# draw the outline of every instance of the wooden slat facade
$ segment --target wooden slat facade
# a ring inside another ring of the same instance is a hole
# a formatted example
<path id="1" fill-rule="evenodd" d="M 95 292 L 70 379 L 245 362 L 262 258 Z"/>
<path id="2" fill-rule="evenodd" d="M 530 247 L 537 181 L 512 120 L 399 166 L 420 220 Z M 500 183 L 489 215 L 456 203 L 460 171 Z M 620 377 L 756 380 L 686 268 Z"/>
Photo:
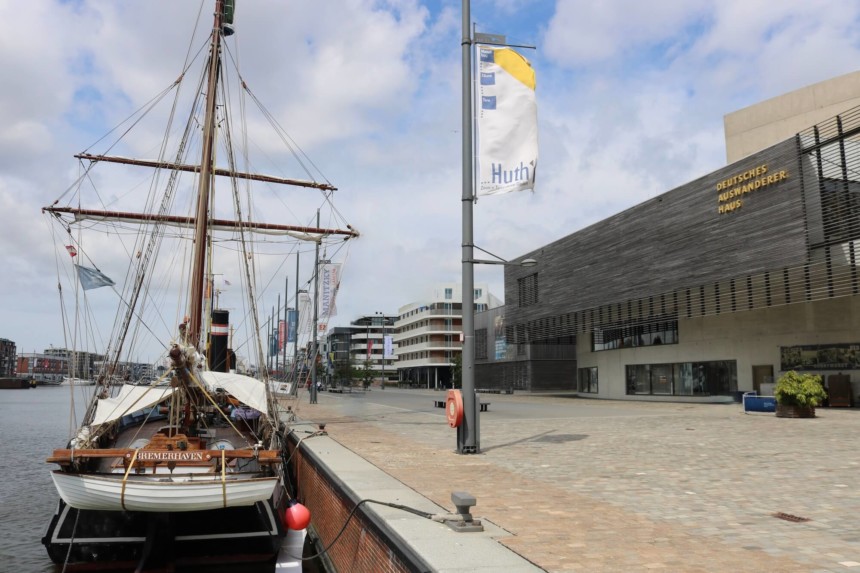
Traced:
<path id="1" fill-rule="evenodd" d="M 860 107 L 803 132 L 794 137 L 521 256 L 539 261 L 536 267 L 506 266 L 504 321 L 508 346 L 517 346 L 552 343 L 630 321 L 664 321 L 717 315 L 854 295 L 859 293 L 858 269 L 860 240 Z M 719 195 L 761 179 L 759 187 L 732 197 Z M 529 349 L 508 352 L 528 361 Z M 742 204 L 724 213 L 719 210 L 739 200 Z"/>

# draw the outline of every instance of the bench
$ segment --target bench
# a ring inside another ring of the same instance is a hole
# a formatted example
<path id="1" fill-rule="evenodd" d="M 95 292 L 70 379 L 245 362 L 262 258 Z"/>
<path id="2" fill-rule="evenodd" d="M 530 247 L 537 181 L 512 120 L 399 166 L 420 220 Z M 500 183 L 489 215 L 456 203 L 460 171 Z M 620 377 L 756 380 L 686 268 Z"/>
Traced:
<path id="1" fill-rule="evenodd" d="M 513 388 L 509 388 L 507 389 L 476 389 L 475 392 L 478 393 L 483 393 L 502 394 L 500 393 L 509 394 L 514 394 Z"/>
<path id="2" fill-rule="evenodd" d="M 434 406 L 438 408 L 444 408 L 446 404 L 446 400 L 434 400 Z M 490 402 L 480 402 L 480 412 L 487 412 Z"/>

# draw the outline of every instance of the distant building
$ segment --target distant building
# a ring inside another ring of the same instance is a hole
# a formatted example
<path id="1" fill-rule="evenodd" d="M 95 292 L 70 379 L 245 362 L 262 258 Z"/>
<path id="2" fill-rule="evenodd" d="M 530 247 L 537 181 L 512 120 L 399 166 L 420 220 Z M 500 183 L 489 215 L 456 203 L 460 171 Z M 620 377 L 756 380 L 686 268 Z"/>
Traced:
<path id="1" fill-rule="evenodd" d="M 398 320 L 394 323 L 398 374 L 399 380 L 430 388 L 450 387 L 455 356 L 460 355 L 462 350 L 462 286 L 458 283 L 443 283 L 434 287 L 432 296 L 426 300 L 411 303 L 400 308 Z M 486 284 L 475 284 L 473 305 L 476 313 L 500 307 L 503 302 L 489 292 Z"/>
<path id="2" fill-rule="evenodd" d="M 67 364 L 69 360 L 64 356 L 54 355 L 43 353 L 23 353 L 17 355 L 17 376 L 35 380 L 37 384 L 44 385 L 58 385 L 63 382 L 63 378 L 67 376 L 68 368 Z"/>
<path id="3" fill-rule="evenodd" d="M 17 355 L 15 342 L 0 337 L 0 378 L 5 377 L 15 377 L 17 369 Z"/>
<path id="4" fill-rule="evenodd" d="M 142 363 L 127 361 L 123 361 L 116 364 L 109 376 L 113 383 L 126 382 L 137 382 L 153 380 L 157 370 L 151 363 Z M 93 362 L 93 372 L 96 379 L 103 374 L 104 370 L 111 367 L 103 359 Z"/>
<path id="5" fill-rule="evenodd" d="M 393 342 L 394 336 L 394 326 L 396 317 L 374 314 L 361 317 L 351 322 L 348 327 L 336 327 L 330 330 L 322 344 L 322 351 L 325 357 L 326 370 L 331 382 L 340 383 L 339 379 L 350 365 L 357 372 L 368 368 L 368 375 L 371 380 L 381 380 L 384 374 L 386 380 L 397 380 L 396 346 Z M 391 338 L 390 354 L 383 359 L 384 337 Z"/>
<path id="6" fill-rule="evenodd" d="M 96 364 L 104 360 L 104 355 L 83 351 L 79 351 L 63 348 L 49 348 L 44 351 L 45 356 L 53 356 L 62 358 L 66 360 L 68 370 L 66 375 L 73 378 L 77 378 L 83 380 L 93 380 L 96 373 Z"/>

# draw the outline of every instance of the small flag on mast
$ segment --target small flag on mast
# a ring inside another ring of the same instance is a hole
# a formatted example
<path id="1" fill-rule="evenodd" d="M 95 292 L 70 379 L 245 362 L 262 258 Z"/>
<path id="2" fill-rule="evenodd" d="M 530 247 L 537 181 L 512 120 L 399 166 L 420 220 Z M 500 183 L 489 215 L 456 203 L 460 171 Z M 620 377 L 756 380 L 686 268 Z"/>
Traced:
<path id="1" fill-rule="evenodd" d="M 79 279 L 84 290 L 89 290 L 106 286 L 112 286 L 116 283 L 98 270 L 79 265 L 75 265 L 77 270 Z"/>
<path id="2" fill-rule="evenodd" d="M 72 245 L 67 245 L 65 247 L 71 257 L 75 257 L 77 255 L 77 251 L 75 247 Z"/>

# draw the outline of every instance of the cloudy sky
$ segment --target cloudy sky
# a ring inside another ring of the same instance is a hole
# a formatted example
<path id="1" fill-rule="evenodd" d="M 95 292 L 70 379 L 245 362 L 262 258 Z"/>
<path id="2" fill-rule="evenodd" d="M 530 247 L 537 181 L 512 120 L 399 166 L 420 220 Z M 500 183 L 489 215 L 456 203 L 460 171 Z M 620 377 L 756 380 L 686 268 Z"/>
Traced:
<path id="1" fill-rule="evenodd" d="M 481 198 L 474 208 L 475 244 L 503 257 L 513 258 L 724 165 L 723 115 L 759 101 L 854 70 L 860 59 L 860 3 L 835 0 L 654 0 L 472 0 L 472 18 L 479 31 L 506 34 L 510 42 L 537 46 L 524 52 L 536 69 L 540 143 L 540 157 L 536 191 Z M 394 315 L 399 307 L 427 296 L 433 283 L 459 281 L 461 232 L 460 115 L 460 0 L 238 0 L 235 28 L 243 77 L 287 132 L 339 190 L 333 199 L 344 219 L 363 234 L 347 251 L 335 325 L 345 325 L 359 316 L 380 311 Z M 169 86 L 181 70 L 200 5 L 198 0 L 117 1 L 113 0 L 0 0 L 5 15 L 0 47 L 0 221 L 3 268 L 0 284 L 0 337 L 15 340 L 20 351 L 30 352 L 64 344 L 58 304 L 54 238 L 40 208 L 60 197 L 78 175 L 73 155 L 87 148 L 120 119 Z M 503 298 L 501 266 L 476 268 L 476 281 Z M 296 219 L 312 224 L 312 209 L 295 200 Z M 278 287 L 263 293 L 263 308 L 275 305 Z M 116 305 L 105 288 L 104 300 L 92 304 Z M 106 248 L 99 267 L 110 268 Z M 210 0 L 203 0 L 203 13 L 211 13 Z"/>

